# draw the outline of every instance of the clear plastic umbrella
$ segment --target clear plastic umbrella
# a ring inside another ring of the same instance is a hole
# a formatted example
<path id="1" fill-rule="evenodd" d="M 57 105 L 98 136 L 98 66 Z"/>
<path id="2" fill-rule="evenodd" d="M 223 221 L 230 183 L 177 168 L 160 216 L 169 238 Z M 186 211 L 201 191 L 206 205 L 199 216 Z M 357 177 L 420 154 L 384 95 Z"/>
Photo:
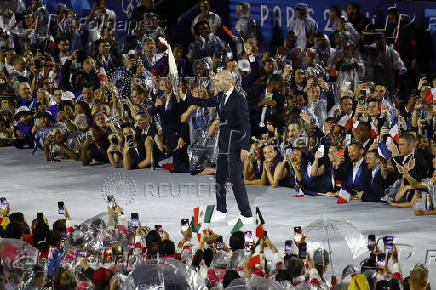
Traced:
<path id="1" fill-rule="evenodd" d="M 367 251 L 367 241 L 360 231 L 352 224 L 348 221 L 344 220 L 330 219 L 324 218 L 322 219 L 318 219 L 303 228 L 303 232 L 305 235 L 309 247 L 316 248 L 323 248 L 322 243 L 327 242 L 328 249 L 331 257 L 331 243 L 336 241 L 345 240 L 348 248 L 354 259 L 355 259 Z M 330 262 L 333 272 L 333 265 L 330 256 Z"/>
<path id="2" fill-rule="evenodd" d="M 151 260 L 148 260 L 143 263 L 136 266 L 134 270 L 130 274 L 126 285 L 122 285 L 128 289 L 201 289 L 201 284 L 195 271 L 190 267 L 175 259 L 155 259 Z"/>
<path id="3" fill-rule="evenodd" d="M 262 277 L 256 276 L 252 276 L 254 277 L 246 278 L 242 278 L 236 279 L 231 282 L 226 289 L 241 290 L 275 290 L 279 290 L 284 289 L 281 284 L 275 281 L 271 280 Z"/>
<path id="4" fill-rule="evenodd" d="M 37 264 L 39 251 L 28 243 L 21 240 L 15 239 L 0 239 L 0 257 L 5 274 L 4 275 L 7 281 L 11 282 L 18 283 L 23 280 L 25 281 L 29 280 L 32 275 L 33 266 Z"/>

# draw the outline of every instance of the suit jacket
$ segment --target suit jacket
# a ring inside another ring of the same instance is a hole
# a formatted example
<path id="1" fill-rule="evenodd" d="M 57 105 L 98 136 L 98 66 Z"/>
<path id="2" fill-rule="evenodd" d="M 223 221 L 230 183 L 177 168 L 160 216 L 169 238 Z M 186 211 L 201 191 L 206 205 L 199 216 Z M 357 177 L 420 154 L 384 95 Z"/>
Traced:
<path id="1" fill-rule="evenodd" d="M 410 176 L 416 180 L 419 181 L 428 177 L 428 164 L 425 158 L 419 151 L 414 151 L 413 155 L 415 159 L 415 166 L 414 168 L 410 170 Z M 402 174 L 398 172 L 398 170 L 396 166 L 396 162 L 400 165 L 404 164 L 404 156 L 398 156 L 394 157 L 395 162 L 393 162 L 394 168 L 394 172 L 393 177 L 396 179 L 400 179 L 402 178 Z M 407 159 L 406 162 L 408 161 Z"/>
<path id="2" fill-rule="evenodd" d="M 218 115 L 220 120 L 219 125 L 219 132 L 218 143 L 219 153 L 227 153 L 231 151 L 250 150 L 250 123 L 248 105 L 244 97 L 241 95 L 234 89 L 232 93 L 228 98 L 224 106 L 220 109 L 221 98 L 225 95 L 221 92 L 215 96 L 205 99 L 188 96 L 186 98 L 187 105 L 194 105 L 204 107 L 209 107 L 218 106 Z"/>
<path id="3" fill-rule="evenodd" d="M 364 191 L 370 182 L 371 180 L 371 174 L 367 167 L 365 161 L 363 160 L 356 175 L 354 182 L 353 179 L 353 163 L 347 159 L 335 172 L 335 179 L 339 178 L 342 182 L 342 187 L 347 187 L 352 190 L 351 195 L 355 195 L 357 191 Z"/>
<path id="4" fill-rule="evenodd" d="M 382 177 L 380 170 L 379 168 L 377 172 L 374 177 L 373 179 L 371 171 L 370 173 L 370 181 L 364 192 L 363 196 L 362 197 L 362 201 L 369 202 L 376 202 L 380 201 L 380 198 L 384 196 L 385 190 L 387 186 L 385 181 Z"/>

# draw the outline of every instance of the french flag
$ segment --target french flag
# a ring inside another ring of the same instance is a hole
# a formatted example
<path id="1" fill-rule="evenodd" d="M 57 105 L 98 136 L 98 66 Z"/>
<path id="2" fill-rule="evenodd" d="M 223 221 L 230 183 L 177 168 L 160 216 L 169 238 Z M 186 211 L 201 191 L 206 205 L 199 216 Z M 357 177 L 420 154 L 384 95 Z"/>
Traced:
<path id="1" fill-rule="evenodd" d="M 434 98 L 436 95 L 436 88 L 428 88 L 426 92 L 425 99 L 427 104 L 433 103 L 434 99 Z"/>
<path id="2" fill-rule="evenodd" d="M 386 160 L 390 158 L 391 157 L 391 153 L 388 148 L 385 142 L 381 142 L 380 144 L 379 142 L 378 151 L 379 155 L 384 157 Z"/>
<path id="3" fill-rule="evenodd" d="M 353 121 L 352 114 L 348 115 L 344 112 L 342 111 L 338 117 L 336 119 L 336 124 L 340 125 L 344 127 L 348 130 L 350 130 L 353 126 Z"/>
<path id="4" fill-rule="evenodd" d="M 371 139 L 375 139 L 378 135 L 377 133 L 377 129 L 373 120 L 372 122 L 371 120 L 370 124 L 371 128 L 370 137 Z"/>
<path id="5" fill-rule="evenodd" d="M 399 133 L 398 120 L 397 116 L 394 115 L 392 118 L 392 120 L 390 128 L 389 133 L 392 138 L 396 143 L 397 144 L 399 144 Z"/>

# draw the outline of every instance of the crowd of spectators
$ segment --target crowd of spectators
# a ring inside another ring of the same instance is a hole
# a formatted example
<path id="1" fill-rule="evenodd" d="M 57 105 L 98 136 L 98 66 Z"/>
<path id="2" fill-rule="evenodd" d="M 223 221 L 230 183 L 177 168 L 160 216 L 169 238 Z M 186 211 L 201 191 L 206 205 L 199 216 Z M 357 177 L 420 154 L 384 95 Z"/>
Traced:
<path id="1" fill-rule="evenodd" d="M 251 153 L 244 166 L 244 179 L 246 184 L 294 189 L 298 196 L 313 195 L 331 196 L 343 200 L 357 199 L 366 202 L 385 202 L 392 206 L 414 208 L 415 215 L 436 214 L 433 184 L 436 177 L 436 159 L 435 116 L 436 74 L 426 71 L 421 61 L 419 31 L 407 17 L 401 16 L 397 7 L 387 10 L 387 29 L 383 32 L 360 13 L 359 3 L 349 3 L 344 13 L 339 5 L 332 5 L 328 12 L 334 31 L 329 36 L 320 31 L 316 22 L 308 13 L 308 4 L 300 3 L 295 7 L 296 15 L 291 21 L 282 45 L 269 47 L 267 51 L 259 51 L 262 35 L 259 25 L 250 14 L 250 5 L 244 1 L 236 4 L 237 22 L 232 34 L 219 15 L 211 11 L 209 0 L 199 1 L 200 14 L 192 19 L 192 42 L 186 47 L 171 40 L 163 18 L 155 8 L 153 0 L 145 0 L 132 12 L 126 37 L 118 39 L 113 28 L 117 15 L 105 6 L 105 0 L 96 0 L 85 22 L 80 21 L 73 10 L 60 4 L 54 16 L 49 14 L 42 2 L 35 0 L 27 7 L 20 0 L 2 2 L 0 41 L 0 146 L 14 146 L 21 150 L 44 151 L 47 161 L 60 162 L 65 159 L 74 159 L 86 166 L 94 162 L 109 163 L 113 167 L 147 170 L 162 167 L 174 173 L 214 174 L 219 130 L 218 107 L 202 108 L 185 104 L 183 96 L 187 94 L 203 99 L 214 95 L 216 82 L 229 81 L 246 99 L 249 106 L 251 141 Z M 284 261 L 286 275 L 301 276 L 304 267 L 300 260 L 288 256 Z M 232 80 L 222 80 L 222 70 L 231 72 Z M 263 239 L 261 246 L 274 248 L 268 239 Z M 319 267 L 314 262 L 321 282 L 325 280 Z M 413 288 L 425 288 L 421 278 Z M 210 260 L 204 250 L 204 262 L 210 267 Z M 169 247 L 155 235 L 161 247 Z M 316 260 L 305 260 L 309 266 Z"/>
<path id="2" fill-rule="evenodd" d="M 335 254 L 322 247 L 309 253 L 304 226 L 285 242 L 284 252 L 280 252 L 267 234 L 267 227 L 258 208 L 258 226 L 254 238 L 254 232 L 234 228 L 231 233 L 220 234 L 207 227 L 199 228 L 194 221 L 183 220 L 179 238 L 172 238 L 161 225 L 155 225 L 155 229 L 141 225 L 137 215 L 128 219 L 115 200 L 111 198 L 106 211 L 78 225 L 74 224 L 65 204 L 59 207 L 62 218 L 55 221 L 51 228 L 43 213 L 38 213 L 30 227 L 22 212 L 9 213 L 12 205 L 2 201 L 0 235 L 0 254 L 2 258 L 0 289 L 60 289 L 64 290 L 83 289 L 273 289 L 349 289 L 353 290 L 406 289 L 430 289 L 428 268 L 423 264 L 416 264 L 409 273 L 403 273 L 395 243 L 385 243 L 386 237 L 369 237 L 367 253 L 359 265 L 349 264 L 337 275 L 332 275 L 331 255 Z M 384 247 L 378 242 L 383 239 Z"/>

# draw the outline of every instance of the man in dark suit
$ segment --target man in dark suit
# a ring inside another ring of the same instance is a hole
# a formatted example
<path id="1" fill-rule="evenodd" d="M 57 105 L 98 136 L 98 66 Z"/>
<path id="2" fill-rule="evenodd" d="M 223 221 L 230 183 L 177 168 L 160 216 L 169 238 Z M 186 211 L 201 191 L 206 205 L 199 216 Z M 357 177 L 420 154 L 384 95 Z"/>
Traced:
<path id="1" fill-rule="evenodd" d="M 232 184 L 232 189 L 236 199 L 240 213 L 240 216 L 235 219 L 229 220 L 228 225 L 235 225 L 240 217 L 243 224 L 252 224 L 253 220 L 246 190 L 244 185 L 243 174 L 243 162 L 247 159 L 250 148 L 250 125 L 248 105 L 244 97 L 234 90 L 234 80 L 232 74 L 227 70 L 222 70 L 213 78 L 215 87 L 215 96 L 207 99 L 203 99 L 186 96 L 186 101 L 187 105 L 195 105 L 203 107 L 209 107 L 218 106 L 219 117 L 220 121 L 219 126 L 218 148 L 219 150 L 216 165 L 216 175 L 217 189 L 216 193 L 217 205 L 217 210 L 212 218 L 212 221 L 218 221 L 226 218 L 227 209 L 226 198 L 226 181 L 229 176 Z"/>
<path id="2" fill-rule="evenodd" d="M 385 181 L 387 172 L 383 168 L 382 159 L 376 150 L 372 150 L 367 152 L 366 156 L 365 161 L 370 172 L 370 181 L 368 185 L 365 189 L 363 195 L 361 196 L 361 200 L 367 202 L 376 202 L 380 201 L 380 198 L 384 196 L 384 193 L 387 186 Z"/>
<path id="3" fill-rule="evenodd" d="M 340 164 L 336 165 L 335 172 L 335 179 L 341 179 L 342 187 L 350 190 L 350 194 L 355 198 L 357 198 L 363 194 L 369 183 L 371 174 L 365 162 L 363 157 L 364 153 L 364 149 L 360 143 L 354 143 L 348 146 L 348 153 L 349 159 L 347 160 L 341 159 L 343 160 Z"/>
<path id="4" fill-rule="evenodd" d="M 394 180 L 403 178 L 404 168 L 407 167 L 409 171 L 406 180 L 406 185 L 410 183 L 408 178 L 412 178 L 414 180 L 419 182 L 423 179 L 429 177 L 428 170 L 428 163 L 420 152 L 416 150 L 416 137 L 407 131 L 402 133 L 399 138 L 399 150 L 400 156 L 396 156 L 392 158 L 392 166 L 394 170 L 391 176 Z"/>

